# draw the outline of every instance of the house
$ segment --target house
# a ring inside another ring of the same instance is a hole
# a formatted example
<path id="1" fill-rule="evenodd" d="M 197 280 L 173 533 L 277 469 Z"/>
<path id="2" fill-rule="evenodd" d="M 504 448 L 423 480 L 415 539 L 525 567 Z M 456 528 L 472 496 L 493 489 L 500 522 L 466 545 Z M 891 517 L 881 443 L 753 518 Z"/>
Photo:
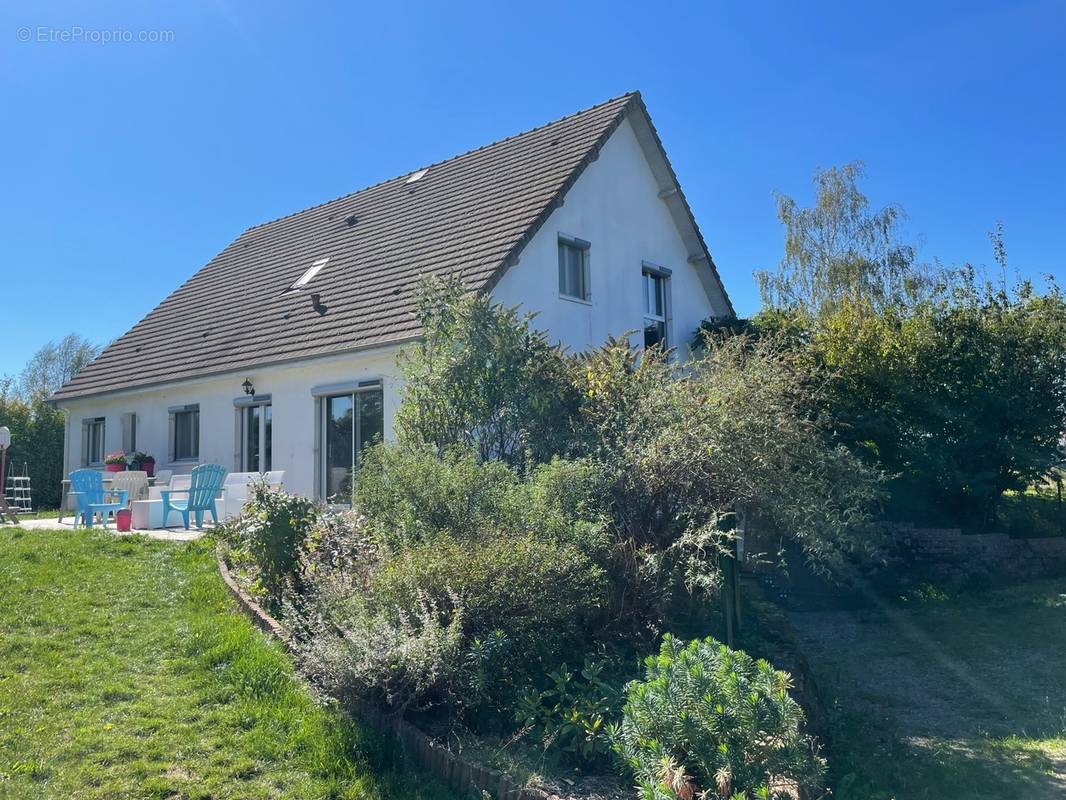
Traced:
<path id="1" fill-rule="evenodd" d="M 395 362 L 398 348 L 420 336 L 414 310 L 416 286 L 424 273 L 458 274 L 465 283 L 502 303 L 538 312 L 537 322 L 555 340 L 576 352 L 600 344 L 609 336 L 635 330 L 634 346 L 665 340 L 684 359 L 692 335 L 703 318 L 733 314 L 731 304 L 639 93 L 630 93 L 543 126 L 284 217 L 249 228 L 55 394 L 52 400 L 66 414 L 65 469 L 101 465 L 106 452 L 143 450 L 156 456 L 157 467 L 186 472 L 198 463 L 214 462 L 239 471 L 284 469 L 289 490 L 325 498 L 345 494 L 363 442 L 389 435 L 402 391 Z"/>

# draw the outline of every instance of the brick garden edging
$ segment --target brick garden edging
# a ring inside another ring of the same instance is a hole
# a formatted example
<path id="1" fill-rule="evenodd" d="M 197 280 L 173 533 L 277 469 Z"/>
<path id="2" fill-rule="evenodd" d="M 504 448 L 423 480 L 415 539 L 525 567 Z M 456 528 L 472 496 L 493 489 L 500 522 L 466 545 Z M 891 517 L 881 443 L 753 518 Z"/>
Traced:
<path id="1" fill-rule="evenodd" d="M 404 719 L 387 713 L 369 703 L 357 700 L 354 705 L 359 718 L 381 733 L 395 737 L 419 766 L 434 775 L 451 789 L 462 795 L 481 798 L 486 794 L 498 800 L 552 800 L 552 795 L 540 789 L 524 786 L 508 774 L 473 763 L 439 745 L 430 737 Z M 297 654 L 287 631 L 236 582 L 222 558 L 218 557 L 219 572 L 228 590 L 240 607 L 262 631 L 277 638 L 292 655 Z"/>

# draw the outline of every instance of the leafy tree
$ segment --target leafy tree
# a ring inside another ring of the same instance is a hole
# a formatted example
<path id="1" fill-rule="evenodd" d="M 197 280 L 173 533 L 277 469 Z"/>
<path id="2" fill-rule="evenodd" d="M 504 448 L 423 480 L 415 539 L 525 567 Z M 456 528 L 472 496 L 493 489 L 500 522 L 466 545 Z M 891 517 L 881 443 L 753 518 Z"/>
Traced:
<path id="1" fill-rule="evenodd" d="M 1023 488 L 1039 478 L 1059 459 L 1058 446 L 1066 413 L 1066 351 L 1064 298 L 1054 283 L 1042 294 L 1026 281 L 1008 290 L 1002 224 L 991 235 L 995 258 L 1004 274 L 998 286 L 981 278 L 975 268 L 950 269 L 915 266 L 913 249 L 898 239 L 902 209 L 893 205 L 875 213 L 858 186 L 862 165 L 852 164 L 816 173 L 817 199 L 813 208 L 799 208 L 791 198 L 778 197 L 779 214 L 785 229 L 785 255 L 776 274 L 759 274 L 765 307 L 750 324 L 760 337 L 771 336 L 792 348 L 814 373 L 828 376 L 824 391 L 807 396 L 808 413 L 833 418 L 832 437 L 891 475 L 890 512 L 900 517 L 991 526 L 1003 491 Z"/>
<path id="2" fill-rule="evenodd" d="M 71 333 L 57 342 L 52 340 L 40 348 L 30 360 L 22 371 L 19 381 L 19 394 L 29 402 L 46 399 L 75 376 L 78 372 L 99 355 L 101 347 L 76 334 Z"/>
<path id="3" fill-rule="evenodd" d="M 64 420 L 62 414 L 45 402 L 51 395 L 99 353 L 100 348 L 74 333 L 57 342 L 48 342 L 30 359 L 17 380 L 8 375 L 0 376 L 0 426 L 8 426 L 12 433 L 12 445 L 8 453 L 9 472 L 26 468 L 32 481 L 34 505 L 43 508 L 58 508 L 63 465 Z"/>
<path id="4" fill-rule="evenodd" d="M 978 280 L 974 269 L 961 270 L 934 298 L 908 307 L 891 308 L 874 317 L 844 305 L 813 332 L 810 353 L 834 375 L 825 401 L 841 424 L 838 434 L 854 450 L 876 460 L 892 476 L 892 510 L 895 515 L 992 527 L 1003 491 L 1020 490 L 1040 479 L 1058 460 L 1066 406 L 1066 299 L 1054 284 L 1042 295 L 1025 282 L 1009 292 Z"/>
<path id="5" fill-rule="evenodd" d="M 546 336 L 530 327 L 532 317 L 494 303 L 486 296 L 465 293 L 459 282 L 431 279 L 423 285 L 417 310 L 424 338 L 401 355 L 400 364 L 405 380 L 404 399 L 394 424 L 401 441 L 433 445 L 441 453 L 451 445 L 469 445 L 476 449 L 481 460 L 498 459 L 512 465 L 523 464 L 530 456 L 535 461 L 545 461 L 567 449 L 572 435 L 570 421 L 576 412 L 577 398 L 568 381 L 567 361 L 560 348 L 549 343 Z"/>
<path id="6" fill-rule="evenodd" d="M 14 396 L 0 395 L 0 426 L 7 426 L 12 432 L 12 444 L 8 451 L 8 475 L 17 470 L 20 475 L 24 466 L 30 475 L 33 492 L 33 503 L 40 508 L 57 508 L 60 498 L 60 482 L 62 478 L 64 423 L 62 413 L 40 400 L 31 403 Z"/>
<path id="7" fill-rule="evenodd" d="M 778 216 L 785 228 L 785 254 L 776 272 L 756 272 L 764 306 L 815 314 L 834 309 L 844 300 L 866 303 L 877 310 L 920 292 L 927 279 L 914 263 L 915 248 L 899 241 L 899 226 L 905 215 L 899 206 L 891 205 L 872 213 L 868 198 L 858 189 L 858 180 L 864 175 L 862 162 L 853 162 L 842 167 L 816 171 L 814 178 L 816 189 L 815 206 L 808 208 L 799 207 L 794 199 L 782 194 L 776 195 Z"/>

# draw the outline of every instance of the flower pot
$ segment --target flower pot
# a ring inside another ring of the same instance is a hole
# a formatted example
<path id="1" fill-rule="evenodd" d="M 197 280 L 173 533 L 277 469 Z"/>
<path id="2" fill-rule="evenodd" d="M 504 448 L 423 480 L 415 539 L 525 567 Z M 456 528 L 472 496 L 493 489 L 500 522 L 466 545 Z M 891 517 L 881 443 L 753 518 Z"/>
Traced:
<path id="1" fill-rule="evenodd" d="M 128 532 L 131 530 L 132 512 L 128 509 L 120 509 L 115 514 L 116 526 L 118 531 L 123 532 Z"/>
<path id="2" fill-rule="evenodd" d="M 153 462 L 148 462 L 140 464 L 140 469 L 144 471 L 149 479 L 154 477 L 155 463 Z"/>
<path id="3" fill-rule="evenodd" d="M 120 472 L 126 470 L 126 465 L 122 464 L 105 464 L 105 470 L 108 472 Z"/>

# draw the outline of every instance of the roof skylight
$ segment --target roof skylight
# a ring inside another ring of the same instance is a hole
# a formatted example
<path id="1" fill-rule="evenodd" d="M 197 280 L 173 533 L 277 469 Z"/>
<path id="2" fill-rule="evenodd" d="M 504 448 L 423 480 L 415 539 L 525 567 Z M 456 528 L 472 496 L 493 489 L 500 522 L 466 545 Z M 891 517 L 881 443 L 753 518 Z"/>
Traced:
<path id="1" fill-rule="evenodd" d="M 297 290 L 302 288 L 308 284 L 321 270 L 329 261 L 329 257 L 324 257 L 313 262 L 311 266 L 302 274 L 298 280 L 291 285 L 290 290 Z"/>

